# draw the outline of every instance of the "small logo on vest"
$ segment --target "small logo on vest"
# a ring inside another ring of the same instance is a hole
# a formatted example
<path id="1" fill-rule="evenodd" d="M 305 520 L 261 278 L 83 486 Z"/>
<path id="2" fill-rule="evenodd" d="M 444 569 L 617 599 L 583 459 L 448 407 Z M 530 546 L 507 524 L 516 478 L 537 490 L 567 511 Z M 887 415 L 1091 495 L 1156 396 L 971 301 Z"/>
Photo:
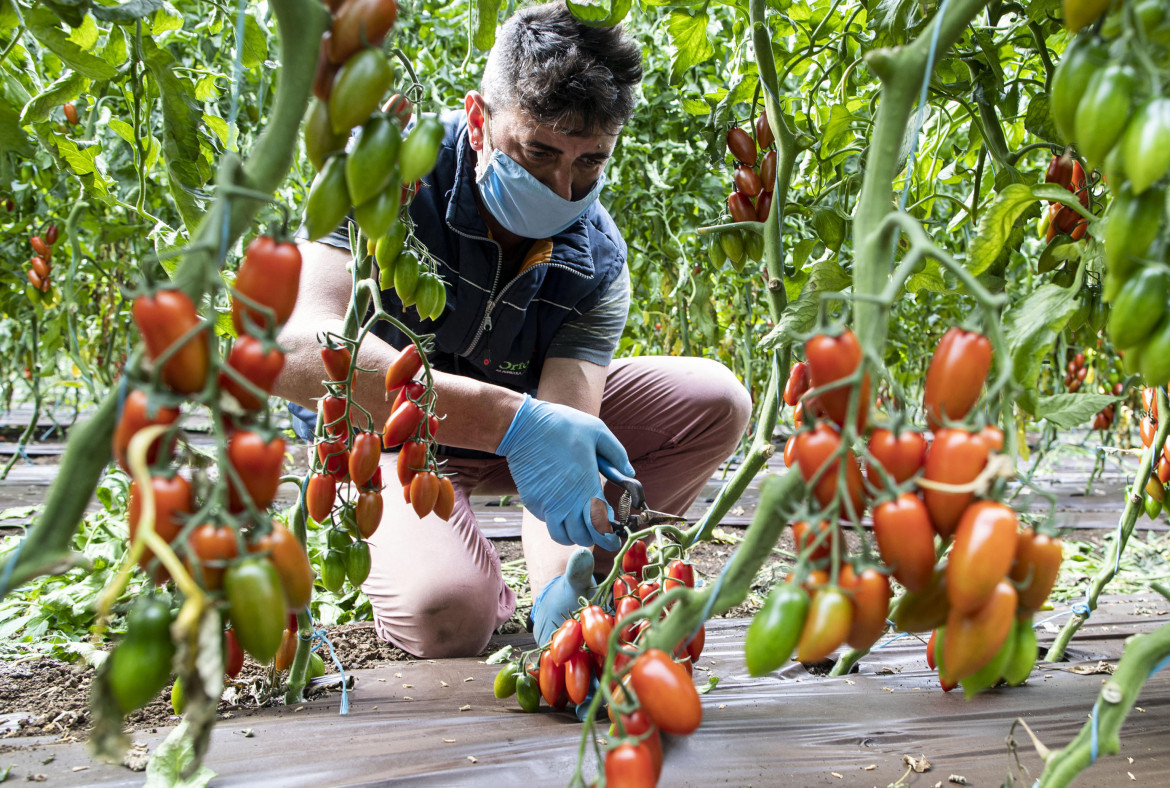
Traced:
<path id="1" fill-rule="evenodd" d="M 500 373 L 514 375 L 523 375 L 529 367 L 530 361 L 518 362 L 511 362 L 507 361 L 497 366 L 496 371 Z"/>

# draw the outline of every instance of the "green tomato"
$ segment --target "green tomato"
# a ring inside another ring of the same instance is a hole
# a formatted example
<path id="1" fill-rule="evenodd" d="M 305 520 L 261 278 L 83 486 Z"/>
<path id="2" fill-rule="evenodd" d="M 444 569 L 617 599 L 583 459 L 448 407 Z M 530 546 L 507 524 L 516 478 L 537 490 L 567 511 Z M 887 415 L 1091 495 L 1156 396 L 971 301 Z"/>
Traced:
<path id="1" fill-rule="evenodd" d="M 1070 142 L 1075 139 L 1077 110 L 1090 80 L 1108 61 L 1108 51 L 1106 47 L 1093 41 L 1091 35 L 1078 36 L 1066 50 L 1053 75 L 1050 94 L 1050 106 L 1053 119 L 1064 140 Z"/>
<path id="2" fill-rule="evenodd" d="M 717 236 L 712 238 L 708 246 L 708 250 L 709 258 L 715 270 L 719 270 L 727 260 L 727 253 L 725 252 L 720 238 Z"/>
<path id="3" fill-rule="evenodd" d="M 157 696 L 170 678 L 175 649 L 170 632 L 172 617 L 169 605 L 156 596 L 142 596 L 135 604 L 127 617 L 127 631 L 105 662 L 105 676 L 112 696 L 124 714 L 143 706 Z"/>
<path id="4" fill-rule="evenodd" d="M 809 595 L 802 587 L 789 583 L 782 583 L 773 588 L 760 611 L 756 614 L 748 628 L 744 642 L 745 659 L 749 672 L 752 676 L 761 676 L 777 669 L 787 662 L 798 644 L 810 604 Z"/>
<path id="5" fill-rule="evenodd" d="M 406 226 L 401 222 L 395 222 L 387 232 L 378 239 L 374 253 L 379 269 L 379 286 L 383 291 L 393 288 L 394 266 L 403 249 L 406 235 Z"/>
<path id="6" fill-rule="evenodd" d="M 186 700 L 181 679 L 176 677 L 171 689 L 170 700 L 173 711 L 177 715 L 181 715 L 185 707 Z"/>
<path id="7" fill-rule="evenodd" d="M 307 154 L 315 169 L 320 170 L 330 154 L 343 151 L 348 137 L 347 133 L 334 133 L 328 111 L 328 105 L 314 97 L 307 111 L 304 126 L 304 140 Z"/>
<path id="8" fill-rule="evenodd" d="M 375 196 L 354 208 L 354 217 L 362 231 L 370 238 L 383 238 L 397 221 L 399 215 L 401 190 L 397 183 L 393 183 Z"/>
<path id="9" fill-rule="evenodd" d="M 446 303 L 446 292 L 441 279 L 428 270 L 420 274 L 415 293 L 416 305 L 420 318 L 425 319 L 433 319 L 441 315 Z"/>
<path id="10" fill-rule="evenodd" d="M 1028 616 L 1017 620 L 1015 632 L 1015 643 L 1012 655 L 1003 671 L 1003 678 L 1010 686 L 1018 686 L 1024 683 L 1030 674 L 1038 657 L 1038 639 L 1033 625 L 1032 616 Z"/>
<path id="11" fill-rule="evenodd" d="M 326 235 L 337 227 L 347 214 L 350 205 L 345 176 L 345 153 L 339 153 L 327 159 L 323 167 L 312 183 L 306 203 L 306 229 L 310 240 L 316 240 Z"/>
<path id="12" fill-rule="evenodd" d="M 401 142 L 401 135 L 397 124 L 384 115 L 376 115 L 368 120 L 363 126 L 355 144 L 349 154 L 346 166 L 346 181 L 351 200 L 355 206 L 360 206 L 391 187 L 397 187 L 396 168 Z M 395 209 L 401 192 L 398 188 L 393 188 Z M 372 237 L 380 237 L 386 230 L 376 233 L 367 233 Z"/>
<path id="13" fill-rule="evenodd" d="M 1124 185 L 1109 208 L 1104 235 L 1105 259 L 1108 272 L 1117 275 L 1124 283 L 1138 267 L 1142 258 L 1147 256 L 1165 218 L 1165 191 L 1160 187 L 1148 189 L 1139 196 Z M 1111 300 L 1114 295 L 1106 290 L 1106 300 Z"/>
<path id="14" fill-rule="evenodd" d="M 1086 159 L 1094 165 L 1101 165 L 1117 141 L 1133 113 L 1133 95 L 1137 81 L 1135 71 L 1129 66 L 1113 63 L 1100 70 L 1092 76 L 1078 106 L 1076 114 L 1076 141 Z"/>
<path id="15" fill-rule="evenodd" d="M 1015 652 L 1018 627 L 1013 626 L 1000 649 L 988 664 L 969 676 L 965 677 L 960 683 L 963 688 L 965 697 L 969 699 L 983 690 L 994 687 L 1010 664 Z"/>
<path id="16" fill-rule="evenodd" d="M 394 288 L 404 308 L 414 305 L 420 270 L 420 264 L 414 254 L 405 254 L 400 256 L 395 265 L 394 272 Z"/>
<path id="17" fill-rule="evenodd" d="M 1170 279 L 1164 270 L 1152 266 L 1143 268 L 1130 278 L 1122 288 L 1111 311 L 1108 326 L 1110 336 L 1115 346 L 1125 348 L 1141 343 L 1149 337 L 1163 317 L 1166 307 L 1167 292 L 1170 287 Z"/>
<path id="18" fill-rule="evenodd" d="M 353 587 L 358 588 L 368 577 L 371 567 L 371 556 L 368 544 L 364 541 L 358 540 L 351 544 L 346 552 L 345 565 L 346 576 Z"/>
<path id="19" fill-rule="evenodd" d="M 522 673 L 517 679 L 516 684 L 516 693 L 518 702 L 522 710 L 528 713 L 532 713 L 538 710 L 541 698 L 540 691 L 535 680 L 531 676 L 526 673 Z"/>
<path id="20" fill-rule="evenodd" d="M 518 666 L 514 663 L 507 663 L 496 675 L 493 685 L 493 691 L 496 698 L 502 699 L 507 698 L 516 693 L 518 680 Z"/>
<path id="21" fill-rule="evenodd" d="M 763 259 L 764 253 L 764 240 L 761 234 L 754 232 L 745 232 L 745 249 L 747 257 L 758 263 Z"/>
<path id="22" fill-rule="evenodd" d="M 427 115 L 420 118 L 403 143 L 399 154 L 400 176 L 402 185 L 409 185 L 431 172 L 435 166 L 445 131 L 441 122 L 433 115 Z"/>
<path id="23" fill-rule="evenodd" d="M 308 676 L 311 679 L 318 678 L 325 675 L 325 665 L 322 657 L 316 653 L 312 653 L 310 656 Z"/>
<path id="24" fill-rule="evenodd" d="M 740 270 L 745 259 L 745 245 L 741 234 L 737 231 L 726 231 L 719 234 L 719 241 L 724 253 L 733 266 Z"/>
<path id="25" fill-rule="evenodd" d="M 327 531 L 327 545 L 330 550 L 339 551 L 343 551 L 347 549 L 353 540 L 346 531 L 340 528 L 336 528 Z"/>
<path id="26" fill-rule="evenodd" d="M 1143 492 L 1143 504 L 1146 515 L 1152 520 L 1156 520 L 1162 510 L 1162 504 L 1151 496 Z"/>
<path id="27" fill-rule="evenodd" d="M 1170 98 L 1157 98 L 1145 103 L 1129 122 L 1118 148 L 1121 152 L 1124 171 L 1128 176 L 1134 195 L 1140 195 L 1160 179 L 1170 168 Z"/>
<path id="28" fill-rule="evenodd" d="M 329 592 L 335 594 L 339 593 L 344 585 L 346 577 L 346 570 L 344 553 L 331 549 L 326 554 L 322 562 L 320 575 L 322 584 Z"/>
<path id="29" fill-rule="evenodd" d="M 377 48 L 365 48 L 346 61 L 336 76 L 329 101 L 329 112 L 335 134 L 345 133 L 366 120 L 378 107 L 385 93 L 394 79 L 393 69 L 384 54 Z"/>
<path id="30" fill-rule="evenodd" d="M 277 570 L 269 560 L 261 558 L 247 558 L 229 567 L 224 575 L 224 590 L 228 605 L 228 614 L 240 645 L 260 663 L 265 664 L 271 661 L 279 650 L 286 623 L 286 602 Z"/>

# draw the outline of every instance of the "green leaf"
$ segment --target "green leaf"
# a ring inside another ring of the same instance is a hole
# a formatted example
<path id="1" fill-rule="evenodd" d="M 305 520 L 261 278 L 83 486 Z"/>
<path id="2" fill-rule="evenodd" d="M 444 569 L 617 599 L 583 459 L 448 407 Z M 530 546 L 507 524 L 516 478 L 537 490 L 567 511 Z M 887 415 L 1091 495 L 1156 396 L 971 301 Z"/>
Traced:
<path id="1" fill-rule="evenodd" d="M 708 677 L 707 684 L 697 690 L 698 694 L 704 695 L 716 688 L 720 680 L 719 676 L 713 675 Z"/>
<path id="2" fill-rule="evenodd" d="M 245 16 L 245 20 L 243 46 L 240 55 L 242 65 L 247 69 L 251 69 L 263 63 L 268 54 L 267 39 L 258 22 L 251 14 Z"/>
<path id="3" fill-rule="evenodd" d="M 92 50 L 96 46 L 99 36 L 99 32 L 95 21 L 92 16 L 86 15 L 80 25 L 75 26 L 66 39 L 76 44 L 82 49 L 88 51 Z"/>
<path id="4" fill-rule="evenodd" d="M 682 98 L 682 104 L 683 108 L 689 115 L 696 116 L 708 115 L 712 111 L 712 107 L 707 101 L 690 98 Z"/>
<path id="5" fill-rule="evenodd" d="M 102 58 L 88 52 L 69 39 L 68 35 L 60 28 L 60 21 L 55 13 L 45 6 L 39 6 L 26 13 L 25 18 L 29 31 L 44 47 L 54 53 L 69 67 L 94 80 L 108 80 L 117 75 L 117 69 Z"/>
<path id="6" fill-rule="evenodd" d="M 1091 420 L 1093 416 L 1107 406 L 1121 400 L 1123 398 L 1104 394 L 1072 393 L 1064 393 L 1047 396 L 1041 396 L 1036 399 L 1033 414 L 1037 419 L 1046 419 L 1053 425 L 1062 429 L 1071 429 L 1082 425 Z"/>
<path id="7" fill-rule="evenodd" d="M 75 99 L 89 86 L 89 80 L 79 73 L 71 71 L 57 80 L 35 97 L 25 106 L 21 118 L 21 124 L 27 124 L 47 120 L 51 111 L 58 106 Z"/>
<path id="8" fill-rule="evenodd" d="M 704 10 L 696 10 L 693 14 L 685 9 L 672 9 L 667 24 L 667 30 L 671 43 L 675 50 L 671 65 L 669 84 L 678 86 L 682 81 L 684 72 L 693 66 L 703 62 L 714 54 L 714 50 L 707 36 L 708 16 L 704 6 Z"/>
<path id="9" fill-rule="evenodd" d="M 182 29 L 183 23 L 183 17 L 178 11 L 168 4 L 164 2 L 161 8 L 156 11 L 153 17 L 151 28 L 151 33 L 154 37 L 165 32 L 170 32 Z"/>
<path id="10" fill-rule="evenodd" d="M 476 0 L 472 6 L 472 17 L 474 28 L 472 40 L 475 47 L 482 51 L 490 50 L 494 43 L 499 11 L 503 0 Z"/>
<path id="11" fill-rule="evenodd" d="M 567 4 L 574 16 L 588 26 L 597 27 L 611 27 L 620 23 L 627 16 L 632 5 L 632 0 L 568 0 Z"/>
<path id="12" fill-rule="evenodd" d="M 43 0 L 43 5 L 50 7 L 58 17 L 72 28 L 76 28 L 82 25 L 85 19 L 85 14 L 90 4 L 89 0 Z"/>
<path id="13" fill-rule="evenodd" d="M 513 646 L 508 645 L 501 648 L 494 652 L 486 658 L 485 663 L 490 665 L 501 664 L 509 660 L 514 649 Z"/>
<path id="14" fill-rule="evenodd" d="M 0 67 L 0 153 L 10 150 L 20 156 L 30 156 L 34 150 L 31 140 L 21 127 L 20 117 L 23 109 L 29 102 L 30 96 L 18 80 L 7 71 Z"/>
<path id="15" fill-rule="evenodd" d="M 234 150 L 235 146 L 229 144 L 230 132 L 229 125 L 225 119 L 209 113 L 203 113 L 202 118 L 204 122 L 212 131 L 225 149 Z"/>
<path id="16" fill-rule="evenodd" d="M 1034 389 L 1038 381 L 1044 359 L 1051 351 L 1059 334 L 1079 305 L 1079 300 L 1073 288 L 1066 288 L 1051 284 L 1045 284 L 1038 288 L 1011 309 L 1005 317 L 1005 336 L 1012 362 L 1014 379 L 1026 392 Z"/>
<path id="17" fill-rule="evenodd" d="M 846 222 L 834 209 L 822 207 L 816 210 L 813 215 L 813 227 L 824 244 L 835 252 L 840 250 L 846 234 Z"/>
<path id="18" fill-rule="evenodd" d="M 976 276 L 986 271 L 999 256 L 1008 240 L 1009 234 L 1016 221 L 1031 204 L 1038 200 L 1028 186 L 1021 184 L 1011 184 L 1001 191 L 995 201 L 980 217 L 978 235 L 970 246 L 966 266 Z"/>
<path id="19" fill-rule="evenodd" d="M 198 80 L 195 86 L 195 97 L 197 101 L 206 102 L 216 101 L 221 93 L 216 85 L 216 75 L 205 75 Z"/>
<path id="20" fill-rule="evenodd" d="M 1043 140 L 1055 143 L 1060 143 L 1061 139 L 1051 115 L 1049 98 L 1045 93 L 1039 93 L 1031 98 L 1024 119 L 1024 126 L 1027 131 Z"/>
<path id="21" fill-rule="evenodd" d="M 802 335 L 810 331 L 815 324 L 819 308 L 820 299 L 815 289 L 809 287 L 797 299 L 788 303 L 777 324 L 760 342 L 760 349 L 765 350 L 776 350 L 787 344 L 793 344 L 799 341 Z"/>
<path id="22" fill-rule="evenodd" d="M 927 260 L 921 272 L 914 273 L 908 278 L 906 287 L 909 292 L 914 293 L 924 290 L 942 293 L 949 292 L 952 288 L 948 286 L 943 276 L 941 267 L 936 260 Z"/>
<path id="23" fill-rule="evenodd" d="M 163 7 L 163 0 L 129 0 L 131 1 L 115 6 L 93 6 L 91 12 L 95 17 L 104 21 L 117 22 L 129 22 L 148 16 Z"/>
<path id="24" fill-rule="evenodd" d="M 833 104 L 830 109 L 829 118 L 823 128 L 823 143 L 822 148 L 827 154 L 842 147 L 849 141 L 849 137 L 851 125 L 855 118 L 846 107 L 840 104 Z"/>

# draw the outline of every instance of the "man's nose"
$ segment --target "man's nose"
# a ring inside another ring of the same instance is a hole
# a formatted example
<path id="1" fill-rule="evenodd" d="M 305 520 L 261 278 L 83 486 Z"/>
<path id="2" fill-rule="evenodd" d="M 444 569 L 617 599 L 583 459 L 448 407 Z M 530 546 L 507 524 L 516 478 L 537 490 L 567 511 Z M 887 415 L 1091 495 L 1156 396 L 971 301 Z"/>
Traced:
<path id="1" fill-rule="evenodd" d="M 563 166 L 560 166 L 546 176 L 544 180 L 545 185 L 556 194 L 566 200 L 573 200 L 573 192 L 572 165 L 570 163 Z"/>

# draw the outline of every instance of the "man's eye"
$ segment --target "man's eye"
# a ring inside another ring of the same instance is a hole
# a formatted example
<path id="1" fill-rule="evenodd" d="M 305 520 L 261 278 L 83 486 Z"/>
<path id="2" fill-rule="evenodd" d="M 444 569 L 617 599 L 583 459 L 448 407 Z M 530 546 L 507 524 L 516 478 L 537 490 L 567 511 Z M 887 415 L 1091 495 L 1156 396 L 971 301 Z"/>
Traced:
<path id="1" fill-rule="evenodd" d="M 535 160 L 546 161 L 553 158 L 553 154 L 549 151 L 535 150 L 530 149 L 528 152 L 529 157 Z"/>

